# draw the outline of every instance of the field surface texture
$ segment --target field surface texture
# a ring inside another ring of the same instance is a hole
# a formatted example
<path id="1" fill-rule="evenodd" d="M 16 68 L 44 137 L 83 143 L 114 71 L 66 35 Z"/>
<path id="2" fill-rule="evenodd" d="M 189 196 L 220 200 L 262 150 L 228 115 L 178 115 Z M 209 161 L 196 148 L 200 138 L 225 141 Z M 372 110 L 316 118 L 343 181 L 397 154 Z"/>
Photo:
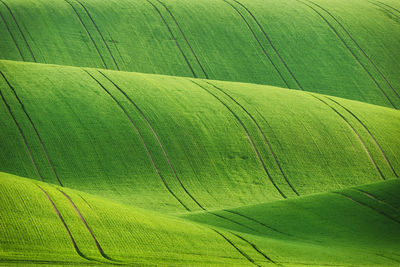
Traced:
<path id="1" fill-rule="evenodd" d="M 159 266 L 400 266 L 400 5 L 398 1 L 334 0 L 0 0 L 0 265 L 94 266 L 98 265 Z"/>

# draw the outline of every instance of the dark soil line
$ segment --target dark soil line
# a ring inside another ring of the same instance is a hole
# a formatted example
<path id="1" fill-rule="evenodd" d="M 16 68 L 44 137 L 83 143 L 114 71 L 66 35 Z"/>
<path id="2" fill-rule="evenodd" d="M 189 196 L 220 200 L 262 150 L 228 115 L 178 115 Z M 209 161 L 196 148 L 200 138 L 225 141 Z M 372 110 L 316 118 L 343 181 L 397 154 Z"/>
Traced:
<path id="1" fill-rule="evenodd" d="M 7 108 L 9 113 L 18 129 L 19 133 L 22 138 L 29 155 L 35 170 L 38 175 L 42 181 L 44 181 L 43 177 L 38 168 L 36 161 L 35 161 L 32 153 L 30 148 L 29 147 L 27 140 L 23 133 L 21 128 L 14 115 L 12 112 L 11 108 L 6 101 L 6 99 L 5 98 L 0 89 L 0 95 L 3 101 Z"/>
<path id="2" fill-rule="evenodd" d="M 161 148 L 170 168 L 179 184 L 188 196 L 203 210 L 205 210 L 205 209 L 190 193 L 184 185 L 179 177 L 176 172 L 162 143 L 158 135 L 147 118 L 144 113 L 134 101 L 115 83 L 107 76 L 102 72 L 98 71 L 101 74 L 117 88 L 127 99 L 139 112 L 140 113 L 142 118 L 150 128 L 160 147 Z"/>
<path id="3" fill-rule="evenodd" d="M 207 213 L 215 216 L 228 221 L 240 226 L 247 229 L 255 232 L 259 233 L 261 232 L 257 230 L 246 225 L 236 221 L 232 219 L 216 213 L 209 211 L 207 211 Z"/>
<path id="4" fill-rule="evenodd" d="M 245 252 L 241 250 L 230 240 L 224 235 L 220 232 L 216 230 L 211 228 L 211 229 L 219 235 L 226 241 L 235 249 L 245 258 L 254 265 L 259 266 L 259 265 L 255 263 L 253 259 L 248 256 Z"/>
<path id="5" fill-rule="evenodd" d="M 88 30 L 86 26 L 75 8 L 69 1 L 70 0 L 64 0 L 65 2 L 69 4 L 78 18 L 81 24 L 84 28 L 87 34 L 90 38 L 92 43 L 96 50 L 105 68 L 108 69 L 107 65 L 97 46 L 92 36 Z"/>
<path id="6" fill-rule="evenodd" d="M 21 100 L 18 96 L 14 88 L 9 82 L 6 78 L 4 74 L 0 71 L 1 76 L 2 76 L 8 85 L 9 87 L 13 92 L 21 107 L 28 119 L 31 125 L 35 132 L 38 139 L 45 154 L 45 156 L 52 170 L 52 171 L 56 178 L 58 182 L 62 187 L 63 185 L 58 175 L 50 158 L 46 147 L 38 131 L 38 130 L 33 121 L 26 110 Z"/>
<path id="7" fill-rule="evenodd" d="M 0 16 L 5 25 L 7 30 L 13 41 L 17 49 L 22 60 L 23 61 L 25 61 L 25 59 L 17 43 L 15 38 L 10 29 L 3 15 L 0 12 Z"/>
<path id="8" fill-rule="evenodd" d="M 194 71 L 192 67 L 184 53 L 182 49 L 172 31 L 165 19 L 160 11 L 150 0 L 146 0 L 156 11 L 162 20 L 164 24 L 167 28 L 170 34 L 176 45 L 183 57 L 190 70 L 191 71 L 194 78 L 197 78 L 197 76 Z"/>
<path id="9" fill-rule="evenodd" d="M 296 78 L 293 73 L 288 66 L 279 53 L 273 44 L 271 40 L 262 26 L 250 10 L 242 3 L 236 0 L 232 0 L 244 8 L 250 15 L 256 23 L 264 35 L 266 39 L 270 45 L 273 49 L 275 53 L 278 57 L 282 63 L 288 71 L 294 80 L 301 90 L 305 90 L 304 89 Z"/>
<path id="10" fill-rule="evenodd" d="M 360 201 L 356 200 L 350 196 L 342 192 L 331 192 L 340 195 L 356 203 L 357 203 L 362 206 L 366 207 L 383 216 L 395 222 L 400 224 L 400 221 L 399 221 L 396 219 L 383 212 L 382 212 L 375 208 L 364 203 Z"/>
<path id="11" fill-rule="evenodd" d="M 257 220 L 253 218 L 242 214 L 236 211 L 228 210 L 223 210 L 226 212 L 230 213 L 235 214 L 242 217 L 254 222 L 264 227 L 280 234 L 282 234 L 288 236 L 292 236 L 292 235 L 287 233 L 281 232 L 281 231 L 274 228 L 265 224 L 264 223 Z"/>
<path id="12" fill-rule="evenodd" d="M 323 15 L 311 6 L 308 4 L 300 0 L 296 0 L 303 4 L 307 6 L 320 16 L 326 23 L 329 27 L 335 34 L 338 38 L 344 45 L 349 52 L 358 63 L 369 76 L 383 95 L 384 95 L 390 104 L 396 109 L 395 105 L 394 104 L 373 76 L 362 63 L 358 57 L 357 57 L 337 31 Z"/>
<path id="13" fill-rule="evenodd" d="M 90 203 L 83 197 L 79 194 L 78 195 L 87 205 L 90 209 L 93 209 Z"/>
<path id="14" fill-rule="evenodd" d="M 79 249 L 75 240 L 70 230 L 61 214 L 53 201 L 48 194 L 42 187 L 37 184 L 35 184 L 45 195 L 51 204 L 52 206 L 67 232 L 73 244 L 74 248 L 78 255 L 86 260 L 92 261 L 96 261 L 96 260 L 86 257 Z"/>
<path id="15" fill-rule="evenodd" d="M 376 253 L 375 255 L 382 257 L 386 259 L 388 259 L 397 263 L 400 263 L 400 260 L 394 258 L 381 254 Z"/>
<path id="16" fill-rule="evenodd" d="M 125 67 L 126 65 L 126 63 L 117 45 L 117 41 L 113 40 L 113 39 L 110 33 L 108 31 L 108 35 L 115 48 L 116 52 L 117 50 L 118 55 L 122 62 Z"/>
<path id="17" fill-rule="evenodd" d="M 340 21 L 339 21 L 327 10 L 319 5 L 315 3 L 310 0 L 305 0 L 312 3 L 327 13 L 334 21 L 338 23 L 338 24 L 344 31 L 353 42 L 359 49 L 366 58 L 379 74 L 385 81 L 386 83 L 392 90 L 396 95 L 399 99 L 400 97 L 400 96 L 390 83 L 385 76 L 377 66 L 366 53 L 347 30 Z"/>
<path id="18" fill-rule="evenodd" d="M 248 240 L 241 236 L 235 233 L 231 232 L 230 233 L 234 235 L 240 239 L 247 243 L 263 257 L 272 263 L 276 264 L 275 261 L 274 261 L 264 253 L 254 244 Z"/>
<path id="19" fill-rule="evenodd" d="M 207 80 L 209 78 L 205 70 L 200 62 L 200 61 L 192 47 L 188 41 L 182 29 L 173 14 L 165 4 L 159 0 L 155 0 L 158 2 L 164 7 L 174 21 L 176 25 L 183 37 L 186 43 L 190 49 L 192 53 L 203 72 Z"/>
<path id="20" fill-rule="evenodd" d="M 74 0 L 79 3 L 85 11 L 91 21 L 95 27 L 97 31 L 101 37 L 101 38 L 109 53 L 112 58 L 113 61 L 117 69 L 117 70 L 121 70 L 120 69 L 110 49 L 110 48 L 104 38 L 99 28 L 92 17 L 87 9 L 79 0 Z"/>
<path id="21" fill-rule="evenodd" d="M 87 229 L 95 243 L 97 248 L 104 259 L 112 261 L 117 261 L 108 256 L 104 251 L 94 234 L 92 230 L 89 226 L 86 221 L 82 215 L 80 211 L 70 197 L 63 191 L 57 188 L 56 189 L 65 196 L 73 207 L 76 212 Z"/>
<path id="22" fill-rule="evenodd" d="M 326 102 L 313 94 L 310 94 L 310 95 L 323 103 L 336 113 L 337 115 L 341 117 L 348 126 L 357 137 L 362 145 L 370 160 L 381 177 L 384 181 L 386 179 L 378 166 L 370 153 L 364 142 L 361 137 L 354 128 L 344 116 L 334 108 L 331 106 Z"/>
<path id="23" fill-rule="evenodd" d="M 204 81 L 209 84 L 227 96 L 239 106 L 251 119 L 255 124 L 262 135 L 265 143 L 268 149 L 272 155 L 274 160 L 280 171 L 286 182 L 294 193 L 298 196 L 300 195 L 292 185 L 287 177 L 284 172 L 270 144 L 260 126 L 256 120 L 252 115 L 252 114 L 245 109 L 243 105 L 242 105 L 229 94 L 221 88 L 208 81 Z"/>
<path id="24" fill-rule="evenodd" d="M 177 196 L 168 185 L 165 180 L 161 173 L 156 165 L 152 155 L 144 139 L 136 125 L 134 123 L 128 112 L 126 110 L 119 102 L 94 76 L 92 76 L 87 70 L 83 69 L 81 69 L 85 72 L 108 94 L 119 107 L 123 112 L 135 130 L 139 137 L 145 149 L 148 156 L 152 163 L 153 167 L 161 180 L 164 186 L 171 195 L 188 211 L 190 211 L 190 210 Z M 103 73 L 99 71 L 99 73 L 101 73 L 102 74 Z"/>
<path id="25" fill-rule="evenodd" d="M 378 1 L 376 2 L 380 3 L 381 3 L 381 4 L 386 6 L 390 8 L 391 9 L 392 9 L 400 14 L 400 10 L 397 9 L 385 3 Z"/>
<path id="26" fill-rule="evenodd" d="M 279 188 L 273 180 L 266 167 L 264 162 L 261 157 L 261 156 L 254 143 L 254 142 L 249 134 L 249 133 L 243 122 L 240 119 L 229 106 L 225 103 L 218 97 L 203 86 L 192 80 L 189 80 L 193 83 L 199 87 L 204 90 L 218 100 L 221 104 L 225 106 L 236 119 L 239 123 L 243 129 L 254 151 L 262 166 L 264 171 L 267 175 L 270 181 L 280 194 L 283 198 L 287 198 L 286 196 Z"/>
<path id="27" fill-rule="evenodd" d="M 240 11 L 233 5 L 226 0 L 221 0 L 223 1 L 233 8 L 240 16 L 245 23 L 252 34 L 254 38 L 257 42 L 262 50 L 264 54 L 271 63 L 275 69 L 278 74 L 285 84 L 288 89 L 289 87 L 289 86 L 287 82 L 284 78 L 283 76 L 266 51 L 262 45 L 260 41 L 257 37 L 255 33 L 246 19 Z"/>
<path id="28" fill-rule="evenodd" d="M 397 211 L 400 211 L 399 209 L 384 201 L 380 199 L 374 195 L 369 192 L 366 191 L 361 189 L 355 188 L 354 190 L 358 191 L 370 198 L 374 200 L 379 203 L 383 204 Z"/>
<path id="29" fill-rule="evenodd" d="M 7 4 L 2 0 L 0 0 L 1 3 L 6 7 L 14 21 L 24 40 L 27 46 L 34 61 L 35 62 L 37 62 L 32 50 L 24 34 L 15 17 L 13 13 Z"/>
<path id="30" fill-rule="evenodd" d="M 371 138 L 379 149 L 386 162 L 389 166 L 397 178 L 399 178 L 398 174 L 397 174 L 389 160 L 378 142 L 367 127 L 366 126 L 353 112 L 335 100 L 329 97 L 327 97 L 328 99 L 342 107 L 344 109 L 354 117 L 363 127 L 368 133 L 369 134 Z"/>

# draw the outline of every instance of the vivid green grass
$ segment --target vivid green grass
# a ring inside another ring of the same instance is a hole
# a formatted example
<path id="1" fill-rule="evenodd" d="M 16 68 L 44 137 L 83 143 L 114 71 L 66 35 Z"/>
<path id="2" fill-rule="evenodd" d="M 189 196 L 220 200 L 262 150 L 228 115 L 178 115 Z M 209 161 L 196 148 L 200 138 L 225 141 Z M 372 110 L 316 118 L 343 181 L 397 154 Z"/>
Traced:
<path id="1" fill-rule="evenodd" d="M 130 207 L 85 193 L 3 173 L 1 173 L 0 185 L 2 204 L 1 214 L 2 220 L 1 237 L 2 251 L 0 255 L 2 262 L 8 265 L 15 264 L 42 263 L 64 265 L 96 264 L 95 260 L 105 263 L 152 265 L 160 264 L 187 265 L 228 264 L 236 266 L 253 265 L 229 243 L 211 229 L 216 229 L 257 264 L 264 266 L 274 265 L 259 254 L 261 252 L 275 262 L 287 266 L 316 265 L 343 265 L 361 266 L 367 265 L 396 266 L 400 260 L 398 251 L 400 224 L 389 219 L 383 215 L 400 216 L 398 198 L 400 183 L 396 180 L 382 182 L 343 191 L 358 200 L 366 202 L 354 193 L 358 188 L 365 190 L 379 198 L 384 197 L 383 202 L 392 204 L 394 209 L 390 212 L 381 209 L 373 210 L 345 198 L 335 193 L 328 193 L 243 207 L 231 210 L 258 221 L 259 223 L 225 211 L 218 211 L 195 213 L 179 218 L 163 215 L 131 206 Z M 86 260 L 78 256 L 64 227 L 46 196 L 37 185 L 43 188 L 54 202 L 76 241 L 78 247 L 83 255 L 92 260 Z M 66 193 L 74 203 L 87 223 L 109 260 L 102 257 L 96 247 L 87 229 L 68 200 L 58 189 Z M 263 225 L 275 228 L 283 233 L 273 232 Z M 240 238 L 245 239 L 257 248 L 259 253 L 256 249 Z M 216 216 L 212 213 L 223 215 L 226 220 Z"/>
<path id="2" fill-rule="evenodd" d="M 396 1 L 290 0 L 281 1 L 259 0 L 108 0 L 0 0 L 0 225 L 0 265 L 91 265 L 104 264 L 198 266 L 210 265 L 253 266 L 281 265 L 286 266 L 395 266 L 400 264 L 400 190 L 400 114 L 399 43 L 400 7 Z"/>
<path id="3" fill-rule="evenodd" d="M 396 110 L 349 101 L 349 111 L 354 106 L 356 112 L 366 112 L 367 117 L 362 118 L 371 135 L 351 116 L 326 97 L 298 91 L 250 84 L 196 81 L 183 78 L 134 73 L 102 71 L 113 83 L 108 80 L 95 69 L 87 69 L 104 87 L 100 86 L 90 75 L 80 68 L 2 61 L 0 69 L 15 91 L 36 128 L 47 152 L 47 156 L 29 120 L 11 89 L 3 78 L 1 91 L 21 129 L 44 181 L 57 184 L 56 174 L 63 185 L 145 208 L 166 212 L 184 212 L 183 204 L 190 210 L 224 208 L 270 201 L 288 197 L 326 191 L 393 178 L 400 172 L 398 158 L 399 140 L 394 133 L 399 132 L 400 114 Z M 3 151 L 2 170 L 19 175 L 40 179 L 17 128 L 3 102 L 1 117 L 10 136 L 5 135 L 1 143 Z M 115 87 L 114 82 L 139 108 L 142 113 Z M 382 118 L 392 122 L 382 125 Z M 372 137 L 380 144 L 381 152 Z M 269 175 L 265 172 L 260 160 L 261 159 Z M 158 175 L 151 159 L 162 177 Z"/>
<path id="4" fill-rule="evenodd" d="M 86 67 L 93 67 L 182 76 L 193 76 L 221 80 L 248 82 L 300 89 L 357 100 L 390 107 L 400 108 L 399 41 L 399 13 L 393 9 L 398 5 L 389 1 L 382 2 L 329 0 L 312 2 L 292 0 L 280 1 L 242 0 L 238 3 L 233 0 L 222 1 L 206 0 L 197 1 L 155 0 L 146 1 L 138 0 L 106 1 L 102 0 L 80 1 L 87 11 L 76 1 L 49 0 L 3 0 L 14 16 L 15 21 L 4 4 L 0 4 L 0 12 L 4 18 L 0 23 L 0 58 Z M 239 4 L 244 5 L 251 13 Z"/>

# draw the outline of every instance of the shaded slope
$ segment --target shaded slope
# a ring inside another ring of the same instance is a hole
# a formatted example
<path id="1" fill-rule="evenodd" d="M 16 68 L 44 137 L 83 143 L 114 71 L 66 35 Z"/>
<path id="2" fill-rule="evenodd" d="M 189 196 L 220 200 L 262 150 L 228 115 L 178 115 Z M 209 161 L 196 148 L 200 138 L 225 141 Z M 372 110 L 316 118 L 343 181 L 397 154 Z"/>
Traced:
<path id="1" fill-rule="evenodd" d="M 137 206 L 167 212 L 222 208 L 252 204 L 312 193 L 321 192 L 397 177 L 400 172 L 398 155 L 400 147 L 398 138 L 400 115 L 396 110 L 304 92 L 251 84 L 232 83 L 143 74 L 1 61 L 1 123 L 5 126 L 0 143 L 2 150 L 1 170 L 89 192 Z"/>
<path id="2" fill-rule="evenodd" d="M 385 216 L 400 217 L 399 208 L 396 195 L 400 192 L 398 180 L 384 182 L 333 193 L 328 193 L 238 208 L 226 211 L 214 211 L 210 213 L 195 213 L 180 219 L 124 205 L 81 192 L 54 186 L 32 180 L 0 173 L 0 199 L 2 206 L 0 213 L 4 227 L 0 229 L 0 245 L 3 249 L 0 253 L 0 262 L 8 265 L 15 264 L 42 263 L 54 265 L 89 265 L 105 263 L 109 265 L 139 264 L 204 265 L 267 266 L 282 265 L 288 266 L 317 265 L 341 265 L 364 266 L 368 264 L 395 266 L 400 260 L 398 253 L 400 224 L 389 219 Z M 357 195 L 358 190 L 365 190 L 393 206 L 393 210 L 385 210 L 375 201 L 368 202 L 372 198 Z M 338 194 L 347 194 L 357 200 L 372 205 L 373 209 L 361 205 Z"/>
<path id="3" fill-rule="evenodd" d="M 0 32 L 3 37 L 0 44 L 0 58 L 5 59 L 130 71 L 256 83 L 306 90 L 396 108 L 400 108 L 399 52 L 399 14 L 393 3 L 360 0 L 350 4 L 345 1 L 300 1 L 219 0 L 184 1 L 168 0 L 131 0 L 115 1 L 93 0 L 55 0 L 49 1 L 3 0 L 0 4 Z"/>
<path id="4" fill-rule="evenodd" d="M 360 265 L 364 261 L 369 265 L 398 265 L 400 261 L 399 248 L 400 212 L 398 198 L 400 191 L 400 183 L 397 179 L 328 193 L 320 194 L 282 201 L 278 201 L 251 206 L 246 206 L 234 209 L 218 210 L 205 213 L 193 213 L 185 216 L 187 219 L 209 225 L 220 227 L 226 230 L 246 233 L 244 236 L 256 244 L 261 250 L 268 251 L 271 258 L 283 264 L 304 265 L 316 264 L 321 266 L 329 264 L 340 265 L 334 262 L 349 252 L 343 265 Z M 328 255 L 321 249 L 322 247 L 334 255 L 335 260 L 331 262 Z M 303 247 L 294 253 L 289 252 L 294 246 Z M 275 250 L 276 243 L 283 246 L 279 250 Z M 362 254 L 364 259 L 357 258 Z M 268 238 L 262 241 L 263 237 Z M 312 252 L 307 250 L 312 248 Z"/>

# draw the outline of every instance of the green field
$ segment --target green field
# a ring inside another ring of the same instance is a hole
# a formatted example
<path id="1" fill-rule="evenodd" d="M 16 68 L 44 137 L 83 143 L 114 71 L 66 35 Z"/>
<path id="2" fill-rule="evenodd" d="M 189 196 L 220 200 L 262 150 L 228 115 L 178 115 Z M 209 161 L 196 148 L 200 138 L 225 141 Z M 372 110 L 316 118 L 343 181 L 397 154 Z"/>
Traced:
<path id="1" fill-rule="evenodd" d="M 0 0 L 0 265 L 125 265 L 144 266 L 396 266 L 400 264 L 400 8 L 397 1 L 337 0 L 220 0 Z"/>

